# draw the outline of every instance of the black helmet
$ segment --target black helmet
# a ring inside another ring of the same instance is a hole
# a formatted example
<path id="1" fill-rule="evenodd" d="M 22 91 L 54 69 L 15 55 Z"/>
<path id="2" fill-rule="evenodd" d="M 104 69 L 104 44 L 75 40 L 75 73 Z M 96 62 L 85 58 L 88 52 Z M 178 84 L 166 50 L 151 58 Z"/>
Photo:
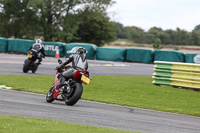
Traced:
<path id="1" fill-rule="evenodd" d="M 86 54 L 86 52 L 87 52 L 85 48 L 81 47 L 79 47 L 76 51 L 77 54 Z"/>

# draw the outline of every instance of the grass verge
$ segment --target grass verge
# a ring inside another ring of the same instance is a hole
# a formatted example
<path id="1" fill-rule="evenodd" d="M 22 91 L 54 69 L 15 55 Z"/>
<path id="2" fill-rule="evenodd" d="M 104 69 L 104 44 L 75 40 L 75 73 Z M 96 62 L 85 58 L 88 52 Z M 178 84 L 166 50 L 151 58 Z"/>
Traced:
<path id="1" fill-rule="evenodd" d="M 156 86 L 152 84 L 152 77 L 124 76 L 92 76 L 93 79 L 89 85 L 84 85 L 84 91 L 82 97 L 82 99 L 93 101 L 97 101 L 107 103 L 143 108 L 169 112 L 184 114 L 196 116 L 200 116 L 200 102 L 199 98 L 200 96 L 200 92 L 190 90 L 174 88 L 170 86 Z M 6 85 L 14 88 L 12 89 L 18 90 L 39 93 L 46 94 L 52 85 L 54 81 L 54 76 L 25 75 L 24 76 L 12 75 L 0 75 L 0 85 Z"/>
<path id="2" fill-rule="evenodd" d="M 0 116 L 0 132 L 3 133 L 56 133 L 60 132 L 63 133 L 95 133 L 129 133 L 126 131 L 119 130 L 104 128 L 99 127 L 87 126 L 81 125 L 68 123 L 55 120 L 46 119 L 42 118 L 36 118 L 24 117 L 6 116 Z"/>

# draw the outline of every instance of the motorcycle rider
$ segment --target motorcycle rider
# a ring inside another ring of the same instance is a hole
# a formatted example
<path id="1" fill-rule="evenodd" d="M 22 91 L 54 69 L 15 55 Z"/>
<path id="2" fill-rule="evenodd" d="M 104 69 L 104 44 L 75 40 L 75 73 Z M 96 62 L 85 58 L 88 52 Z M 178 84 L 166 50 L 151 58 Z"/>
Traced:
<path id="1" fill-rule="evenodd" d="M 44 59 L 46 55 L 45 52 L 43 45 L 42 44 L 41 45 L 42 41 L 41 39 L 37 39 L 36 42 L 27 50 L 35 49 L 39 51 L 37 52 L 40 52 L 42 56 L 40 57 L 38 57 L 38 64 L 41 64 L 42 60 L 43 57 Z"/>
<path id="2" fill-rule="evenodd" d="M 59 85 L 56 87 L 57 89 L 61 87 L 66 83 L 64 82 L 69 80 L 68 79 L 72 78 L 76 72 L 78 70 L 82 70 L 87 71 L 88 67 L 88 63 L 86 57 L 87 50 L 86 52 L 85 48 L 81 47 L 76 47 L 71 50 L 71 51 L 75 50 L 75 54 L 70 55 L 68 59 L 69 60 L 67 60 L 55 69 L 59 69 L 68 64 L 72 62 L 72 68 L 71 68 L 68 70 L 64 72 L 59 74 L 57 77 L 60 81 L 60 85 Z"/>

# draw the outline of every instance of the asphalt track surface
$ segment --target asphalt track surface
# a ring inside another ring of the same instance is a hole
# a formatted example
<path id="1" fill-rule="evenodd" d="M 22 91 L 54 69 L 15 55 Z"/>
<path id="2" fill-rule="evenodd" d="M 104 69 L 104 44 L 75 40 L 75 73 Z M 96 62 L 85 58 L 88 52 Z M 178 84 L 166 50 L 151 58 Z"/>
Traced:
<path id="1" fill-rule="evenodd" d="M 121 106 L 81 100 L 74 106 L 66 106 L 64 102 L 60 101 L 55 101 L 52 103 L 47 103 L 45 99 L 45 95 L 1 89 L 0 90 L 0 115 L 28 116 L 31 117 L 46 118 L 58 120 L 73 123 L 102 127 L 131 131 L 149 133 L 200 133 L 200 117 L 189 116 L 164 112 L 142 109 L 131 107 Z M 151 76 L 153 71 L 147 72 L 148 70 L 153 69 L 153 64 L 146 64 L 114 62 L 95 61 L 89 60 L 90 68 L 90 72 L 94 75 L 108 75 L 145 76 Z M 22 72 L 23 59 L 27 58 L 23 55 L 14 55 L 0 54 L 0 74 L 24 75 Z M 48 56 L 35 74 L 42 75 L 55 75 L 52 71 L 57 65 L 56 59 Z M 127 70 L 130 70 L 134 72 L 125 73 Z M 27 74 L 33 75 L 31 72 Z M 94 71 L 99 70 L 98 73 Z M 108 72 L 103 72 L 101 71 L 106 71 Z M 109 69 L 108 71 L 105 69 Z"/>
<path id="2" fill-rule="evenodd" d="M 152 76 L 153 72 L 153 64 L 132 63 L 122 62 L 102 61 L 93 60 L 88 60 L 89 65 L 89 69 L 90 75 L 107 75 L 136 76 Z M 28 75 L 24 73 L 22 71 L 23 64 L 25 59 L 26 59 L 26 55 L 6 54 L 4 54 L 0 53 L 0 74 L 13 75 Z M 56 72 L 54 69 L 58 66 L 57 58 L 51 57 L 45 57 L 47 58 L 43 59 L 42 65 L 40 65 L 38 70 L 37 70 L 35 74 L 38 75 L 55 75 L 55 71 Z M 66 58 L 59 58 L 62 60 L 66 60 Z M 30 70 L 28 73 L 28 74 L 32 74 Z"/>

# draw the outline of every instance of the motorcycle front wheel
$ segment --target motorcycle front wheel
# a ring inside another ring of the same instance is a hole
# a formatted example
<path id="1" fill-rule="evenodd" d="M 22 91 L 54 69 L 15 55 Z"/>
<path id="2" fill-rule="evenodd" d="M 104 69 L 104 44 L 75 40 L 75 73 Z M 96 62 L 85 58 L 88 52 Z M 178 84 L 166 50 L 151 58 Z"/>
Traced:
<path id="1" fill-rule="evenodd" d="M 72 106 L 78 102 L 78 101 L 81 97 L 83 90 L 82 84 L 78 83 L 74 83 L 71 87 L 72 89 L 72 93 L 71 91 L 70 95 L 65 98 L 65 104 L 71 106 Z"/>
<path id="2" fill-rule="evenodd" d="M 23 68 L 23 72 L 26 73 L 29 71 L 29 67 L 31 63 L 31 60 L 30 59 L 26 59 L 24 62 Z"/>
<path id="3" fill-rule="evenodd" d="M 52 103 L 54 100 L 53 96 L 54 94 L 54 83 L 53 85 L 48 92 L 46 97 L 46 101 L 49 103 Z"/>
<path id="4" fill-rule="evenodd" d="M 35 73 L 36 72 L 38 68 L 38 64 L 34 63 L 33 66 L 32 73 Z"/>

